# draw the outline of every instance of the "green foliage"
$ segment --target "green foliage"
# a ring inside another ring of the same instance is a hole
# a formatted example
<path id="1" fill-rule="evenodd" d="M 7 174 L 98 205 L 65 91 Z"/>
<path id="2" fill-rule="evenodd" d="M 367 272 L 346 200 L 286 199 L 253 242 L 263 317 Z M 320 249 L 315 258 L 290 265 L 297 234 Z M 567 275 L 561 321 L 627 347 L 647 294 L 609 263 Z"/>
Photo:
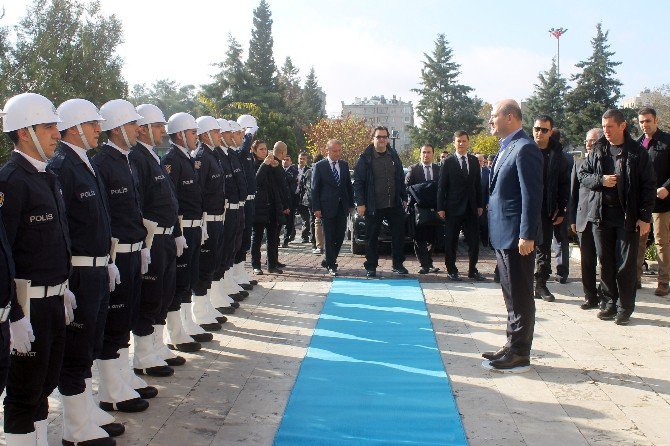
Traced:
<path id="1" fill-rule="evenodd" d="M 324 116 L 323 109 L 324 105 L 321 96 L 322 93 L 317 80 L 314 68 L 312 67 L 306 79 L 300 103 L 301 111 L 301 124 L 309 124 L 317 121 Z"/>
<path id="2" fill-rule="evenodd" d="M 485 155 L 496 154 L 500 147 L 500 143 L 496 137 L 486 132 L 481 132 L 477 134 L 470 137 L 470 149 L 471 153 L 476 154 L 481 154 Z"/>
<path id="3" fill-rule="evenodd" d="M 403 150 L 398 151 L 398 154 L 403 166 L 404 167 L 408 167 L 419 162 L 420 158 L 420 154 L 421 148 L 416 146 L 415 148 L 411 148 Z M 438 153 L 437 151 L 434 153 Z"/>
<path id="4" fill-rule="evenodd" d="M 156 105 L 164 114 L 167 119 L 176 112 L 185 112 L 197 115 L 198 109 L 205 108 L 198 101 L 196 87 L 192 85 L 181 86 L 173 80 L 163 79 L 155 82 L 151 87 L 147 88 L 145 84 L 139 85 L 134 85 L 131 91 L 128 99 L 136 106 L 145 103 Z"/>
<path id="5" fill-rule="evenodd" d="M 535 88 L 533 93 L 527 101 L 527 111 L 524 115 L 524 127 L 529 128 L 533 126 L 534 120 L 538 115 L 548 115 L 553 118 L 555 126 L 560 128 L 564 125 L 565 119 L 565 96 L 569 89 L 566 79 L 560 76 L 557 70 L 556 60 L 553 58 L 551 68 L 547 71 L 541 72 L 538 76 L 539 83 L 535 84 Z"/>
<path id="6" fill-rule="evenodd" d="M 228 34 L 228 49 L 226 55 L 226 59 L 222 62 L 212 64 L 220 70 L 213 77 L 212 83 L 202 86 L 203 94 L 213 102 L 217 109 L 223 109 L 226 103 L 237 102 L 250 102 L 251 98 L 251 79 L 242 61 L 242 48 L 238 41 L 230 34 Z"/>
<path id="7" fill-rule="evenodd" d="M 278 78 L 279 85 L 282 92 L 284 102 L 288 110 L 299 110 L 302 93 L 302 89 L 300 85 L 301 80 L 299 74 L 299 69 L 294 65 L 290 56 L 287 56 Z"/>
<path id="8" fill-rule="evenodd" d="M 267 142 L 269 149 L 276 141 L 282 141 L 288 145 L 288 153 L 294 160 L 297 159 L 297 155 L 301 150 L 297 145 L 295 135 L 293 131 L 293 121 L 291 117 L 282 113 L 273 111 L 269 112 L 261 111 L 257 116 L 259 127 L 257 138 Z"/>
<path id="9" fill-rule="evenodd" d="M 261 0 L 259 5 L 253 12 L 253 26 L 246 68 L 251 80 L 252 91 L 250 101 L 275 111 L 283 111 L 282 97 L 278 90 L 277 70 L 273 53 L 272 20 L 269 5 L 265 0 Z"/>
<path id="10" fill-rule="evenodd" d="M 308 126 L 306 130 L 307 144 L 307 150 L 314 156 L 319 153 L 325 154 L 325 150 L 326 144 L 329 139 L 338 139 L 342 144 L 342 158 L 349 163 L 351 169 L 366 146 L 371 143 L 370 134 L 371 129 L 364 119 L 349 115 L 344 118 L 335 119 L 323 118 Z"/>
<path id="11" fill-rule="evenodd" d="M 453 133 L 458 130 L 464 130 L 472 134 L 481 129 L 481 121 L 478 115 L 482 106 L 482 101 L 476 97 L 472 98 L 467 96 L 472 92 L 472 88 L 458 83 L 458 77 L 460 73 L 460 65 L 452 60 L 452 51 L 444 34 L 439 34 L 435 43 L 435 48 L 432 55 L 424 53 L 425 59 L 421 73 L 421 88 L 412 90 L 418 93 L 421 97 L 417 105 L 417 113 L 422 122 L 421 127 L 413 127 L 410 132 L 414 145 L 420 145 L 425 142 L 429 142 L 436 146 L 445 146 L 453 140 Z"/>

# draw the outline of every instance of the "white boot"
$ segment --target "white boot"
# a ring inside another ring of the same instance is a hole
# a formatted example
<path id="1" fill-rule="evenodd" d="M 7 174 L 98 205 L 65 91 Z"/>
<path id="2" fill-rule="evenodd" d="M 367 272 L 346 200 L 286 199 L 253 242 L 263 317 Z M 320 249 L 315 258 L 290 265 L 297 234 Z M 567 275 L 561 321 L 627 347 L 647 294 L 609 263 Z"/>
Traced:
<path id="1" fill-rule="evenodd" d="M 238 284 L 234 278 L 233 268 L 232 268 L 225 272 L 224 276 L 224 280 L 227 284 L 227 290 L 232 291 L 228 294 L 233 294 L 238 293 L 244 291 Z"/>
<path id="2" fill-rule="evenodd" d="M 9 446 L 37 446 L 37 439 L 36 430 L 27 434 L 17 434 L 5 433 L 6 445 Z"/>
<path id="3" fill-rule="evenodd" d="M 209 297 L 210 292 L 205 296 L 199 296 L 193 295 L 192 298 L 193 303 L 192 308 L 192 312 L 193 318 L 196 323 L 201 325 L 218 324 L 215 313 L 213 314 L 212 310 L 220 316 L 216 309 L 212 307 Z"/>
<path id="4" fill-rule="evenodd" d="M 117 364 L 122 380 L 134 390 L 146 388 L 150 386 L 139 376 L 134 373 L 130 364 L 129 357 L 129 348 L 119 349 L 119 358 L 115 360 Z"/>
<path id="5" fill-rule="evenodd" d="M 167 312 L 167 328 L 169 343 L 172 347 L 184 352 L 195 352 L 201 349 L 201 345 L 185 331 L 180 314 L 180 311 Z M 187 304 L 181 304 L 184 306 Z"/>
<path id="6" fill-rule="evenodd" d="M 212 305 L 216 308 L 222 307 L 226 308 L 231 306 L 231 304 L 235 302 L 228 294 L 225 288 L 225 283 L 221 280 L 216 282 L 212 282 L 211 286 L 207 293 L 207 295 L 210 299 Z"/>
<path id="7" fill-rule="evenodd" d="M 94 423 L 88 409 L 88 400 L 85 392 L 80 394 L 71 396 L 61 395 L 63 410 L 63 440 L 76 444 L 80 442 L 105 438 L 109 438 L 107 432 Z"/>
<path id="8" fill-rule="evenodd" d="M 164 341 L 164 325 L 154 325 L 153 341 L 154 347 L 154 351 L 157 356 L 164 361 L 177 358 L 177 357 L 167 346 Z"/>
<path id="9" fill-rule="evenodd" d="M 34 422 L 34 425 L 36 437 L 36 446 L 48 446 L 48 420 L 44 419 L 46 420 L 42 420 Z"/>
<path id="10" fill-rule="evenodd" d="M 133 367 L 136 369 L 145 370 L 154 367 L 158 367 L 167 366 L 167 363 L 156 354 L 154 343 L 154 335 L 153 334 L 146 336 L 140 336 L 134 335 L 134 350 Z"/>
<path id="11" fill-rule="evenodd" d="M 102 410 L 95 402 L 92 391 L 92 378 L 88 378 L 85 380 L 86 384 L 86 388 L 85 392 L 87 399 L 87 410 L 90 415 L 93 422 L 98 426 L 102 426 L 110 424 L 115 422 L 115 418 L 107 412 Z"/>
<path id="12" fill-rule="evenodd" d="M 207 333 L 201 326 L 194 322 L 193 317 L 192 309 L 193 303 L 185 303 L 181 305 L 180 312 L 182 322 L 184 331 L 190 336 L 206 334 Z"/>
<path id="13" fill-rule="evenodd" d="M 250 285 L 249 280 L 247 280 L 244 276 L 244 262 L 240 262 L 233 265 L 232 270 L 234 282 L 239 285 L 243 284 Z"/>
<path id="14" fill-rule="evenodd" d="M 239 283 L 253 284 L 250 282 L 253 280 L 245 269 L 245 263 L 244 261 L 235 265 L 238 269 L 238 274 L 236 274 L 236 277 L 238 277 L 238 280 L 242 280 Z"/>
<path id="15" fill-rule="evenodd" d="M 140 395 L 123 379 L 118 367 L 118 359 L 110 360 L 96 360 L 96 364 L 100 375 L 100 383 L 98 389 L 98 394 L 101 405 L 111 406 L 109 410 L 117 410 L 116 404 L 131 400 L 139 399 Z"/>

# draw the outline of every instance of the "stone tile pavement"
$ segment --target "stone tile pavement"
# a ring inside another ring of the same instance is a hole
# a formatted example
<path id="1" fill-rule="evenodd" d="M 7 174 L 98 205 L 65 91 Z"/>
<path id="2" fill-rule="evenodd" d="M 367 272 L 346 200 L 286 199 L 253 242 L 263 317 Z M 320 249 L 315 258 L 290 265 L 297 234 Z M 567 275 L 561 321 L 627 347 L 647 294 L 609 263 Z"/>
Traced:
<path id="1" fill-rule="evenodd" d="M 580 285 L 576 278 L 567 284 L 549 283 L 557 298 L 555 303 L 538 302 L 532 371 L 522 375 L 501 375 L 481 369 L 480 353 L 498 347 L 504 342 L 505 314 L 501 294 L 496 283 L 448 283 L 444 273 L 420 278 L 442 356 L 450 378 L 470 445 L 670 445 L 670 434 L 665 426 L 670 416 L 670 301 L 653 296 L 654 280 L 645 277 L 645 288 L 639 293 L 637 310 L 627 328 L 597 320 L 594 311 L 579 310 Z M 310 253 L 309 245 L 293 244 L 280 252 L 280 259 L 288 264 L 283 275 L 259 275 L 260 283 L 206 349 L 196 354 L 186 354 L 188 361 L 171 378 L 147 380 L 159 388 L 159 396 L 145 413 L 116 417 L 126 425 L 126 434 L 117 438 L 117 445 L 271 445 L 330 284 L 319 265 L 321 258 Z M 60 445 L 61 419 L 57 394 L 53 396 L 49 432 L 49 444 Z M 338 262 L 344 276 L 362 276 L 362 257 L 343 253 Z M 491 277 L 494 264 L 490 252 L 484 251 L 480 271 Z M 391 277 L 389 257 L 380 262 L 381 277 Z M 417 262 L 409 255 L 406 265 L 411 272 L 418 270 Z"/>

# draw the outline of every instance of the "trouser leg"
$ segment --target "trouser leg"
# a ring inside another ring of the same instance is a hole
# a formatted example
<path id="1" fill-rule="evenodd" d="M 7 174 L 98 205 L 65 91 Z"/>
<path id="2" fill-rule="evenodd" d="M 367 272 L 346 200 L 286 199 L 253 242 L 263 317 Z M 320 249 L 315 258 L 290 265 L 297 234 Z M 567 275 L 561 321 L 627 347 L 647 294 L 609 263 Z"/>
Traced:
<path id="1" fill-rule="evenodd" d="M 212 221 L 207 223 L 207 228 L 208 238 L 200 248 L 198 264 L 198 280 L 193 290 L 196 295 L 202 296 L 206 294 L 212 283 L 219 264 L 219 252 L 223 235 L 223 222 Z"/>
<path id="2" fill-rule="evenodd" d="M 467 214 L 464 219 L 463 224 L 463 230 L 468 248 L 469 268 L 468 273 L 472 273 L 477 270 L 477 266 L 479 253 L 479 237 L 478 216 L 475 214 Z"/>
<path id="3" fill-rule="evenodd" d="M 457 250 L 459 233 L 463 220 L 463 216 L 448 216 L 445 225 L 445 264 L 448 273 L 453 274 L 458 272 L 456 265 Z"/>
<path id="4" fill-rule="evenodd" d="M 200 243 L 202 235 L 202 231 L 200 227 L 194 228 L 184 228 L 183 232 L 187 245 L 181 256 L 176 258 L 175 291 L 173 300 L 168 308 L 168 312 L 179 311 L 181 303 L 191 303 L 191 296 L 199 278 Z"/>
<path id="5" fill-rule="evenodd" d="M 658 283 L 668 283 L 670 278 L 670 211 L 666 212 L 653 214 L 653 226 L 655 242 L 658 256 Z"/>
<path id="6" fill-rule="evenodd" d="M 301 240 L 310 240 L 311 227 L 313 229 L 313 223 L 311 218 L 311 214 L 308 207 L 304 205 L 298 205 L 298 212 L 301 217 L 303 221 L 303 228 L 301 234 Z"/>
<path id="7" fill-rule="evenodd" d="M 637 282 L 641 281 L 643 266 L 645 259 L 646 247 L 648 236 L 648 234 L 643 235 L 638 238 L 638 243 L 635 248 L 636 248 L 636 252 L 635 277 Z"/>
<path id="8" fill-rule="evenodd" d="M 434 250 L 435 240 L 436 226 L 418 226 L 416 230 L 414 242 L 414 248 L 417 259 L 422 267 L 427 268 L 433 267 L 432 254 L 433 248 Z"/>
<path id="9" fill-rule="evenodd" d="M 267 226 L 267 235 L 266 239 L 267 245 L 267 266 L 270 268 L 277 268 L 279 262 L 278 258 L 279 240 L 279 230 L 280 226 L 276 221 L 270 220 Z"/>
<path id="10" fill-rule="evenodd" d="M 174 297 L 175 288 L 176 250 L 174 239 L 171 235 L 160 235 L 154 237 L 151 253 L 151 261 L 147 273 L 142 276 L 140 311 L 137 323 L 133 328 L 133 333 L 138 336 L 147 336 L 153 333 L 153 325 L 164 325 L 168 308 Z"/>
<path id="11" fill-rule="evenodd" d="M 261 249 L 263 238 L 267 225 L 266 223 L 254 223 L 253 226 L 251 241 L 251 258 L 252 268 L 257 269 L 261 269 Z"/>
<path id="12" fill-rule="evenodd" d="M 540 242 L 536 248 L 536 263 L 535 280 L 539 283 L 545 283 L 549 278 L 551 271 L 551 245 L 553 237 L 553 223 L 551 219 L 542 212 L 541 219 L 541 233 Z"/>
<path id="13" fill-rule="evenodd" d="M 10 341 L 9 320 L 6 321 L 0 324 L 0 394 L 3 392 L 6 386 L 10 360 Z"/>
<path id="14" fill-rule="evenodd" d="M 366 248 L 366 260 L 363 267 L 367 270 L 376 270 L 378 263 L 378 239 L 381 228 L 382 220 L 379 209 L 375 214 L 370 214 L 366 212 L 365 217 Z"/>
<path id="15" fill-rule="evenodd" d="M 617 285 L 616 274 L 619 255 L 617 245 L 616 228 L 608 227 L 601 225 L 592 225 L 593 230 L 594 240 L 598 257 L 601 267 L 601 277 L 602 291 L 605 298 L 608 302 L 608 305 L 616 307 L 619 297 L 619 291 Z"/>
<path id="16" fill-rule="evenodd" d="M 393 267 L 398 267 L 403 266 L 404 261 L 405 261 L 404 248 L 406 229 L 405 219 L 406 215 L 404 209 L 401 207 L 396 207 L 391 210 L 389 217 L 392 239 L 392 247 Z"/>
<path id="17" fill-rule="evenodd" d="M 630 314 L 634 311 L 635 305 L 636 293 L 635 268 L 637 260 L 639 235 L 639 231 L 627 231 L 623 228 L 617 228 L 616 234 L 617 240 L 620 250 L 622 261 L 616 274 L 616 281 L 619 294 L 619 310 Z"/>
<path id="18" fill-rule="evenodd" d="M 595 242 L 590 221 L 583 232 L 578 232 L 578 236 L 580 245 L 580 256 L 582 284 L 586 301 L 593 304 L 597 303 L 599 299 L 596 282 L 597 267 Z"/>
<path id="19" fill-rule="evenodd" d="M 553 225 L 553 239 L 552 241 L 553 255 L 556 260 L 556 272 L 558 276 L 568 279 L 569 273 L 569 250 L 568 227 L 568 222 L 565 218 L 560 225 Z"/>

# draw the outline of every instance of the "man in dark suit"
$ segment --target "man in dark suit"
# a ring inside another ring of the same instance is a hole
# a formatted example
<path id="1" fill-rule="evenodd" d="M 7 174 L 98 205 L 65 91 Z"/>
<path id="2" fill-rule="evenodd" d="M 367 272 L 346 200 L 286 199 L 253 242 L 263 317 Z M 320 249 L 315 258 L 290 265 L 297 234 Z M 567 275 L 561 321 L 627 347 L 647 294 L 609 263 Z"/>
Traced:
<path id="1" fill-rule="evenodd" d="M 543 160 L 539 148 L 521 129 L 522 115 L 520 107 L 516 101 L 509 99 L 500 102 L 493 108 L 489 122 L 492 134 L 501 139 L 501 146 L 492 168 L 489 205 L 489 237 L 496 254 L 501 286 L 508 314 L 506 345 L 497 352 L 485 352 L 482 356 L 490 361 L 490 365 L 496 369 L 512 369 L 530 365 L 530 356 L 535 320 L 535 310 L 533 278 L 535 244 L 538 240 L 543 196 Z"/>
<path id="2" fill-rule="evenodd" d="M 418 274 L 426 274 L 430 272 L 438 272 L 439 268 L 433 268 L 432 254 L 436 239 L 436 231 L 444 228 L 440 226 L 424 225 L 417 228 L 414 239 L 414 249 L 421 266 Z M 422 147 L 420 152 L 421 162 L 412 166 L 406 177 L 406 184 L 408 188 L 414 185 L 438 180 L 440 167 L 433 162 L 434 154 L 434 149 L 432 145 L 427 144 Z"/>
<path id="3" fill-rule="evenodd" d="M 445 159 L 441 167 L 438 190 L 437 206 L 439 216 L 446 220 L 445 231 L 445 261 L 449 278 L 454 281 L 461 281 L 455 261 L 457 250 L 459 233 L 462 227 L 468 246 L 469 266 L 468 277 L 475 280 L 484 280 L 484 276 L 479 273 L 476 267 L 479 253 L 479 236 L 478 219 L 482 212 L 482 200 L 480 172 L 479 162 L 475 156 L 467 153 L 469 145 L 469 137 L 467 132 L 461 130 L 454 133 L 454 145 L 457 151 Z"/>
<path id="4" fill-rule="evenodd" d="M 490 170 L 485 155 L 479 154 L 477 155 L 480 165 L 481 173 L 482 203 L 482 213 L 479 218 L 480 240 L 482 245 L 486 247 L 489 246 L 488 227 L 488 210 L 489 192 Z"/>
<path id="5" fill-rule="evenodd" d="M 341 159 L 342 145 L 340 141 L 332 139 L 327 142 L 328 157 L 314 164 L 312 178 L 312 200 L 315 217 L 321 219 L 323 223 L 325 243 L 325 258 L 321 264 L 326 268 L 331 276 L 337 276 L 337 265 L 336 261 L 343 243 L 346 230 L 347 218 L 348 213 L 354 206 L 353 190 L 348 163 Z"/>
<path id="6" fill-rule="evenodd" d="M 295 214 L 297 209 L 298 199 L 297 193 L 299 178 L 299 170 L 297 166 L 293 164 L 291 158 L 288 154 L 282 161 L 282 165 L 288 186 L 291 207 L 290 212 L 286 217 L 285 232 L 282 247 L 286 248 L 291 240 L 293 240 L 295 236 Z"/>

